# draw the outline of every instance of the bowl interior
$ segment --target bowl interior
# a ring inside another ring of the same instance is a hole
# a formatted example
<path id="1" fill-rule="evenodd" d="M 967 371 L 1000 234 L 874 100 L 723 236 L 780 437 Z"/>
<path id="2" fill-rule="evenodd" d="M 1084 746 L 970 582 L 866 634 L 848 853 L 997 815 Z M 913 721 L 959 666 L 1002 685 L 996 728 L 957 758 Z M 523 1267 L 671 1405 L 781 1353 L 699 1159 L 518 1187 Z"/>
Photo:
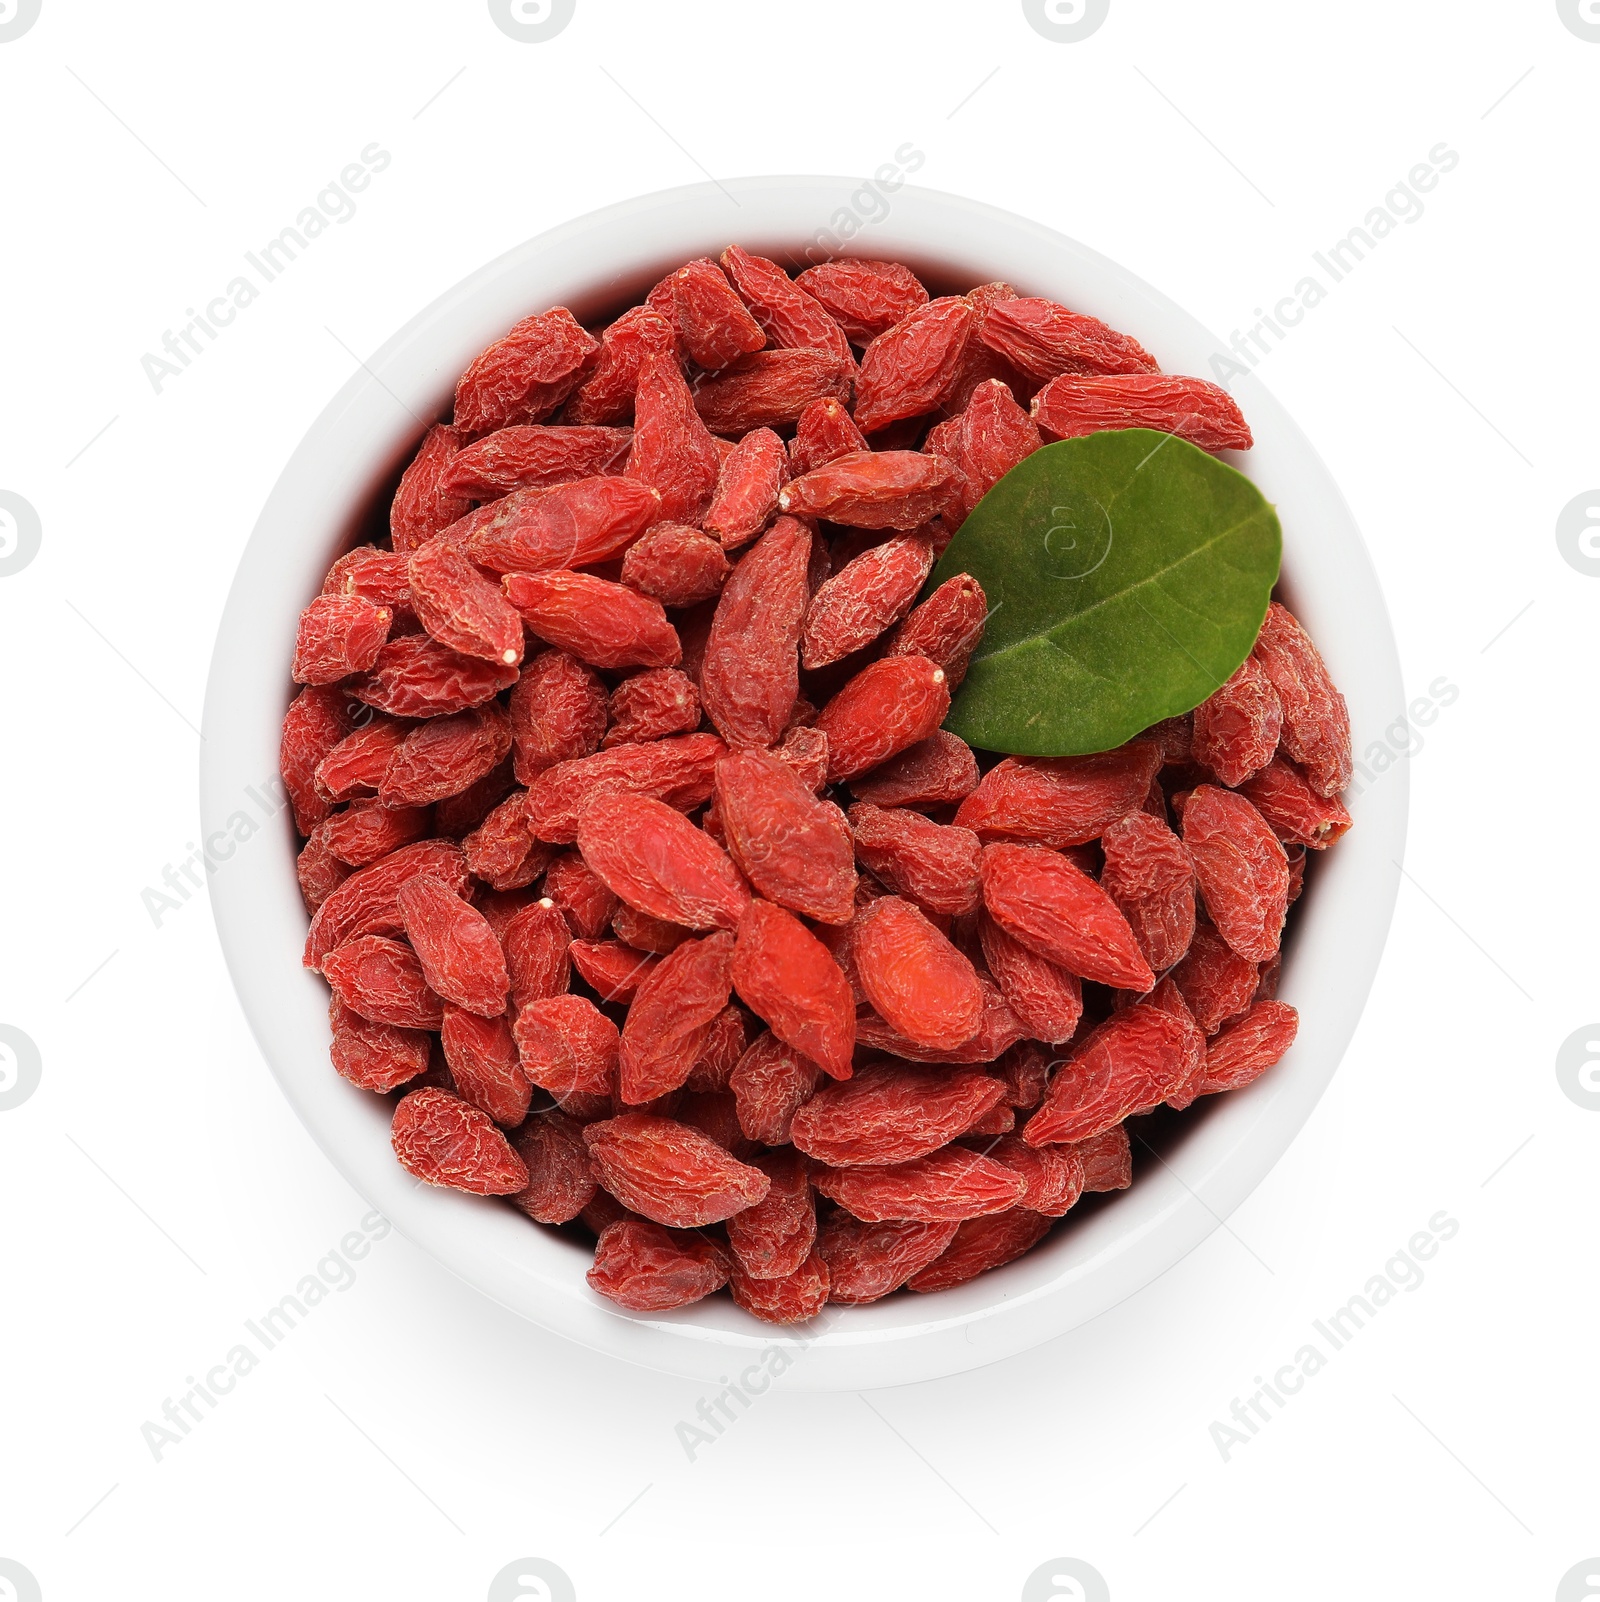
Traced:
<path id="1" fill-rule="evenodd" d="M 1407 779 L 1402 765 L 1346 797 L 1357 826 L 1310 873 L 1286 951 L 1279 994 L 1301 1011 L 1300 1038 L 1282 1064 L 1246 1090 L 1138 1121 L 1132 1189 L 1083 1201 L 1046 1242 L 1018 1262 L 950 1291 L 828 1311 L 799 1335 L 773 1331 L 719 1297 L 669 1315 L 632 1315 L 597 1298 L 583 1281 L 590 1250 L 497 1202 L 414 1186 L 389 1151 L 389 1102 L 354 1089 L 328 1066 L 327 989 L 298 962 L 307 922 L 294 875 L 295 832 L 286 808 L 212 879 L 212 904 L 235 985 L 266 1058 L 303 1121 L 346 1177 L 402 1230 L 471 1284 L 544 1327 L 637 1362 L 710 1380 L 775 1345 L 803 1352 L 781 1381 L 802 1388 L 851 1388 L 915 1381 L 993 1360 L 1076 1326 L 1141 1288 L 1192 1249 L 1251 1191 L 1287 1146 L 1330 1078 L 1360 1015 L 1388 928 L 1404 840 Z M 379 350 L 317 420 L 286 467 L 247 546 L 222 622 L 206 699 L 201 804 L 208 838 L 256 794 L 271 794 L 297 617 L 340 552 L 386 531 L 387 500 L 426 427 L 447 414 L 456 377 L 475 354 L 522 316 L 562 303 L 589 321 L 637 301 L 668 268 L 736 242 L 797 268 L 835 253 L 905 260 L 937 291 L 1004 279 L 1024 294 L 1046 294 L 1132 333 L 1169 371 L 1211 376 L 1219 342 L 1184 312 L 1121 268 L 1055 232 L 961 197 L 901 187 L 876 222 L 863 222 L 859 180 L 745 179 L 652 194 L 583 218 L 520 246 L 444 295 Z M 1396 652 L 1378 583 L 1347 507 L 1306 439 L 1253 376 L 1232 386 L 1257 438 L 1254 451 L 1228 457 L 1277 504 L 1285 529 L 1283 596 L 1313 633 L 1349 703 L 1359 753 L 1405 705 Z"/>

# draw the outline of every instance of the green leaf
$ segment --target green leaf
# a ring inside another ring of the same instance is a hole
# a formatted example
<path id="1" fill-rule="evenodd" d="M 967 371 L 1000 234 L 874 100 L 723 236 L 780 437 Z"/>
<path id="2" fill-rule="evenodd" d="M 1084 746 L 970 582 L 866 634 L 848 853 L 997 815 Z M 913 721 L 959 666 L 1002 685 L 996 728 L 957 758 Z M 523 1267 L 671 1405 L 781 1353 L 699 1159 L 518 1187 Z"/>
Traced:
<path id="1" fill-rule="evenodd" d="M 966 519 L 931 575 L 932 587 L 964 571 L 981 582 L 990 608 L 985 634 L 945 725 L 973 746 L 1018 755 L 1063 756 L 1111 750 L 1164 718 L 1190 711 L 1219 687 L 1250 654 L 1280 568 L 1281 532 L 1277 514 L 1249 479 L 1192 444 L 1158 432 L 1136 429 L 1104 432 L 1043 446 L 999 481 Z"/>

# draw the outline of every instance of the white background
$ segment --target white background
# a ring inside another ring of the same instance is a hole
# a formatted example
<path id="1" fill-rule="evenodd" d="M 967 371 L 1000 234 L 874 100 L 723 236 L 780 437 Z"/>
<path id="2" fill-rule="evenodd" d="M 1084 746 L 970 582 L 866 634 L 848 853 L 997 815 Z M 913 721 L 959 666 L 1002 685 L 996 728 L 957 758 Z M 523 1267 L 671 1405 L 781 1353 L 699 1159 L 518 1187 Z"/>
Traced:
<path id="1" fill-rule="evenodd" d="M 514 43 L 477 3 L 139 7 L 47 0 L 34 28 L 0 48 L 0 147 L 7 181 L 0 283 L 0 484 L 39 510 L 41 554 L 0 584 L 6 734 L 0 1018 L 38 1043 L 41 1086 L 0 1119 L 0 1556 L 31 1571 L 44 1598 L 484 1597 L 503 1566 L 530 1555 L 560 1566 L 579 1598 L 1011 1598 L 1053 1557 L 1092 1563 L 1116 1598 L 1554 1597 L 1566 1571 L 1600 1549 L 1595 1476 L 1593 1172 L 1600 1120 L 1557 1085 L 1557 1047 L 1595 1014 L 1593 577 L 1561 560 L 1553 530 L 1562 507 L 1596 483 L 1594 105 L 1600 49 L 1563 25 L 1554 1 L 1286 6 L 1279 0 L 1118 0 L 1092 39 L 1061 45 L 1031 29 L 1019 4 L 578 0 L 575 21 L 550 43 Z M 482 1300 L 395 1235 L 159 1463 L 139 1432 L 367 1211 L 294 1121 L 245 1029 L 201 894 L 154 926 L 140 899 L 196 837 L 196 728 L 215 625 L 239 552 L 282 462 L 357 360 L 468 271 L 540 230 L 622 197 L 716 175 L 873 171 L 909 142 L 927 156 L 916 181 L 1006 206 L 1086 241 L 1168 292 L 1225 338 L 1283 295 L 1442 140 L 1461 163 L 1259 369 L 1322 451 L 1356 511 L 1384 580 L 1412 696 L 1443 676 L 1460 694 L 1412 744 L 1413 830 L 1394 932 L 1364 1023 L 1332 1088 L 1286 1157 L 1226 1228 L 1149 1290 L 1072 1336 L 961 1378 L 861 1396 L 769 1396 L 690 1463 L 675 1435 L 703 1387 L 623 1367 L 551 1339 Z M 348 222 L 332 228 L 158 396 L 139 364 L 373 140 L 393 155 Z M 1274 1421 L 1225 1463 L 1208 1431 L 1442 1208 L 1460 1232 Z"/>

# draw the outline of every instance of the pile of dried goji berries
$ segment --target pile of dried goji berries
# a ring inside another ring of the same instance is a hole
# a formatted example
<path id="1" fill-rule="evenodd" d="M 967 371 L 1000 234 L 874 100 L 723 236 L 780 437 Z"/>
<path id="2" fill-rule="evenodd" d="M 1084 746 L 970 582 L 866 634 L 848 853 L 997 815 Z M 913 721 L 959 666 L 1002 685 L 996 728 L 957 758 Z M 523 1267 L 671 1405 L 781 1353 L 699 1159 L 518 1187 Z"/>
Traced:
<path id="1" fill-rule="evenodd" d="M 332 986 L 333 1065 L 358 1087 L 394 1096 L 393 1147 L 407 1170 L 433 1183 L 507 1198 L 538 1222 L 592 1232 L 594 1289 L 633 1310 L 671 1309 L 727 1286 L 741 1308 L 782 1324 L 839 1304 L 954 1286 L 1031 1249 L 1084 1194 L 1130 1184 L 1128 1117 L 1248 1083 L 1285 1053 L 1296 1013 L 1273 998 L 1281 935 L 1306 859 L 1350 825 L 1337 797 L 1351 773 L 1346 708 L 1304 630 L 1274 604 L 1250 660 L 1200 709 L 1104 754 L 1053 760 L 980 756 L 940 726 L 984 626 L 985 595 L 965 574 L 917 599 L 952 532 L 987 489 L 1045 440 L 1134 425 L 1167 430 L 1212 450 L 1250 444 L 1233 401 L 1204 381 L 1163 376 L 1140 345 L 1093 319 L 996 284 L 936 299 L 900 264 L 838 260 L 798 275 L 738 248 L 682 267 L 595 335 L 563 308 L 528 318 L 472 362 L 457 388 L 453 423 L 432 428 L 394 494 L 389 537 L 340 557 L 301 621 L 281 764 L 303 835 L 299 877 L 312 918 L 305 958 Z"/>

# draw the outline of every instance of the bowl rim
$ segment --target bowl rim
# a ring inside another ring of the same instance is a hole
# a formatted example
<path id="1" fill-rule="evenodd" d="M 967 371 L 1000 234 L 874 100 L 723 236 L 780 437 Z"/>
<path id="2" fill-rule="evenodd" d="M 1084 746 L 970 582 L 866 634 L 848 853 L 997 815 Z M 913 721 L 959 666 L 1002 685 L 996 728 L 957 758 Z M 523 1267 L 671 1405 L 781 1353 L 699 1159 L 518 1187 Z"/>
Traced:
<path id="1" fill-rule="evenodd" d="M 735 1364 L 801 1390 L 863 1389 L 920 1381 L 987 1364 L 1078 1328 L 1159 1278 L 1215 1230 L 1267 1175 L 1311 1113 L 1353 1035 L 1382 953 L 1398 888 L 1409 804 L 1406 766 L 1400 762 L 1346 799 L 1357 826 L 1316 866 L 1285 960 L 1281 988 L 1308 1026 L 1280 1068 L 1204 1109 L 1155 1167 L 1018 1262 L 949 1291 L 827 1311 L 798 1334 L 758 1323 L 721 1297 L 666 1315 L 635 1315 L 601 1300 L 582 1280 L 589 1253 L 496 1202 L 417 1186 L 391 1158 L 385 1102 L 343 1082 L 327 1065 L 326 987 L 299 964 L 306 918 L 294 874 L 295 831 L 276 782 L 278 729 L 293 687 L 263 662 L 289 663 L 297 614 L 448 399 L 465 361 L 522 315 L 561 303 L 588 317 L 640 294 L 670 266 L 737 241 L 758 252 L 889 257 L 952 283 L 1008 279 L 1024 293 L 1050 294 L 1132 333 L 1172 371 L 1205 372 L 1226 347 L 1172 301 L 1110 260 L 1050 228 L 970 198 L 900 183 L 886 193 L 847 176 L 737 178 L 643 194 L 572 220 L 514 247 L 436 298 L 380 347 L 327 404 L 287 461 L 245 546 L 221 619 L 206 692 L 200 762 L 202 838 L 218 860 L 210 880 L 213 915 L 234 987 L 263 1055 L 300 1119 L 338 1170 L 403 1233 L 473 1287 L 546 1329 L 591 1348 L 669 1373 L 723 1383 Z M 1345 500 L 1307 439 L 1252 373 L 1233 385 L 1258 440 L 1253 453 L 1230 457 L 1284 512 L 1284 590 L 1323 651 L 1350 705 L 1358 751 L 1406 706 L 1396 644 L 1374 568 Z M 875 194 L 883 215 L 864 219 L 862 193 Z"/>

